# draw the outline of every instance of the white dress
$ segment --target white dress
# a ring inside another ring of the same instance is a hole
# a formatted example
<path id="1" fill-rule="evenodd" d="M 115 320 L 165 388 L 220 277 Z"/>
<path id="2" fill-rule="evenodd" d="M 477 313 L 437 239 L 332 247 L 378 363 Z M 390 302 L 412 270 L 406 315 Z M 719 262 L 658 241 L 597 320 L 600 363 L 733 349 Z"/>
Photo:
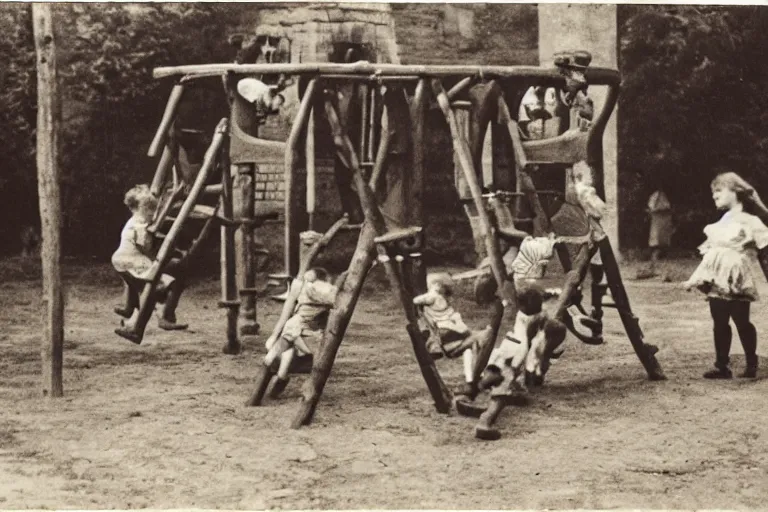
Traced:
<path id="1" fill-rule="evenodd" d="M 121 273 L 126 272 L 135 277 L 142 280 L 147 278 L 153 262 L 147 255 L 142 252 L 141 247 L 146 247 L 149 242 L 148 223 L 143 221 L 137 217 L 133 216 L 127 222 L 121 232 L 120 244 L 117 250 L 113 253 L 111 261 L 117 272 Z M 163 273 L 160 278 L 160 282 L 166 286 L 173 281 L 173 277 Z"/>
<path id="2" fill-rule="evenodd" d="M 698 247 L 703 259 L 686 284 L 697 288 L 711 298 L 753 301 L 758 300 L 758 281 L 764 281 L 760 275 L 756 276 L 758 266 L 756 256 L 756 250 L 768 246 L 768 228 L 756 216 L 743 212 L 728 211 L 716 222 L 706 226 L 703 230 L 708 239 Z"/>

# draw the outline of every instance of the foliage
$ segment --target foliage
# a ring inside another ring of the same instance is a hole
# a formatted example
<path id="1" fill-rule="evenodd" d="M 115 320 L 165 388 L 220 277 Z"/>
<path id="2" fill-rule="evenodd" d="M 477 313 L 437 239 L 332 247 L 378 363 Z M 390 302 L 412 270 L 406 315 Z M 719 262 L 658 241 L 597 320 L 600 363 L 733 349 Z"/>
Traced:
<path id="1" fill-rule="evenodd" d="M 32 35 L 31 17 L 29 9 L 19 8 L 18 4 L 0 3 L 0 30 L 4 35 L 0 40 L 0 96 L 0 140 L 2 144 L 3 157 L 0 161 L 0 189 L 4 200 L 0 202 L 0 214 L 4 220 L 0 225 L 0 245 L 11 233 L 16 234 L 16 227 L 36 211 L 37 205 L 34 193 L 36 189 L 34 156 L 36 112 L 35 56 Z M 33 194 L 26 197 L 27 201 L 10 201 L 9 198 L 21 198 L 24 190 L 31 190 Z"/>
<path id="2" fill-rule="evenodd" d="M 152 79 L 151 73 L 154 66 L 229 61 L 233 55 L 226 38 L 227 28 L 235 25 L 244 7 L 227 4 L 110 4 L 57 4 L 56 11 L 57 67 L 63 119 L 60 141 L 60 162 L 62 177 L 62 211 L 64 215 L 64 248 L 67 253 L 104 254 L 112 248 L 104 241 L 113 239 L 126 215 L 121 199 L 125 190 L 137 182 L 149 180 L 156 164 L 144 155 L 160 119 L 171 83 Z M 4 88 L 0 93 L 0 130 L 12 172 L 0 174 L 0 190 L 4 198 L 16 197 L 32 207 L 16 220 L 36 218 L 36 195 L 34 154 L 35 90 L 35 64 L 29 15 L 29 4 L 0 5 L 0 28 L 13 36 L 0 43 L 0 54 L 8 64 Z M 213 80 L 195 91 L 189 101 L 196 109 L 192 127 L 210 130 L 226 112 L 220 83 Z M 0 247 L 13 252 L 18 225 L 12 221 L 4 233 L 0 231 Z M 11 213 L 7 206 L 2 213 Z"/>
<path id="3" fill-rule="evenodd" d="M 620 134 L 620 159 L 624 245 L 635 245 L 642 240 L 641 223 L 628 221 L 642 216 L 645 201 L 655 187 L 665 187 L 680 216 L 679 243 L 690 247 L 698 241 L 702 224 L 712 212 L 709 183 L 714 174 L 726 168 L 740 173 L 762 191 L 768 192 L 768 177 L 761 172 L 768 163 L 768 97 L 762 89 L 768 77 L 761 55 L 768 44 L 768 34 L 765 30 L 768 14 L 765 9 L 757 7 L 710 7 L 677 5 L 673 6 L 622 6 L 626 20 L 621 28 L 621 69 L 623 77 L 623 89 L 619 112 Z"/>

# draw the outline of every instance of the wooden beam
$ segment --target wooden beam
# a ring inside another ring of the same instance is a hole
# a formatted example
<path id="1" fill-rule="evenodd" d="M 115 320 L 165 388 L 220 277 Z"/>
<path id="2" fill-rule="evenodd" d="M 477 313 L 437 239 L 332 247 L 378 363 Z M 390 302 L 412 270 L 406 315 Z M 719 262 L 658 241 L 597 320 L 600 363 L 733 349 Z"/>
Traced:
<path id="1" fill-rule="evenodd" d="M 148 157 L 156 157 L 160 149 L 165 143 L 169 136 L 170 129 L 175 119 L 177 110 L 185 91 L 184 85 L 180 84 L 176 84 L 173 88 L 170 95 L 159 126 L 148 151 Z"/>
<path id="2" fill-rule="evenodd" d="M 232 355 L 239 354 L 242 348 L 238 334 L 238 321 L 240 310 L 240 303 L 238 295 L 236 269 L 235 234 L 237 227 L 223 222 L 220 227 L 220 237 L 221 303 L 226 309 L 227 323 L 227 341 L 222 349 L 223 353 Z M 226 133 L 222 140 L 222 145 L 225 149 L 220 151 L 221 193 L 219 201 L 222 216 L 227 219 L 233 219 L 233 187 L 228 148 L 229 144 L 229 137 Z M 253 210 L 251 203 L 251 215 Z"/>
<path id="3" fill-rule="evenodd" d="M 63 397 L 63 382 L 62 375 L 63 361 L 64 311 L 60 262 L 61 249 L 60 245 L 61 215 L 58 158 L 58 131 L 60 119 L 60 107 L 57 86 L 56 53 L 52 8 L 51 3 L 32 3 L 33 28 L 37 60 L 37 79 L 38 101 L 37 124 L 37 165 L 39 206 L 41 222 L 44 334 L 41 345 L 42 373 L 42 391 L 44 396 Z"/>
<path id="4" fill-rule="evenodd" d="M 301 136 L 305 130 L 314 101 L 315 90 L 317 85 L 317 79 L 312 79 L 308 84 L 301 102 L 286 143 L 284 179 L 285 185 L 285 251 L 284 255 L 285 271 L 291 275 L 295 275 L 298 270 L 299 262 L 299 237 L 297 213 L 297 203 L 295 181 L 296 172 L 304 149 L 300 146 Z"/>
<path id="5" fill-rule="evenodd" d="M 190 65 L 154 68 L 153 77 L 157 79 L 178 75 L 191 75 L 218 76 L 228 72 L 241 75 L 264 74 L 274 75 L 285 74 L 304 75 L 342 74 L 390 77 L 394 76 L 453 77 L 464 76 L 473 76 L 489 78 L 500 77 L 514 77 L 533 80 L 540 85 L 548 85 L 561 87 L 565 86 L 565 78 L 556 67 L 524 66 L 439 65 L 406 65 L 360 62 L 347 64 L 341 63 L 321 63 L 236 64 L 232 63 Z M 617 70 L 590 66 L 585 73 L 588 83 L 592 85 L 611 85 L 620 83 L 620 75 Z"/>
<path id="6" fill-rule="evenodd" d="M 307 123 L 305 149 L 306 175 L 306 209 L 308 216 L 308 230 L 314 230 L 314 226 L 316 203 L 316 175 L 315 142 L 315 117 L 314 108 L 312 108 Z"/>
<path id="7" fill-rule="evenodd" d="M 422 79 L 417 84 L 411 106 L 412 130 L 412 156 L 413 160 L 412 169 L 412 178 L 410 191 L 411 195 L 408 199 L 411 203 L 409 211 L 411 215 L 410 224 L 424 226 L 423 209 L 423 194 L 425 182 L 425 167 L 426 141 L 425 137 L 426 131 L 426 115 L 428 107 L 427 88 L 426 80 Z"/>
<path id="8" fill-rule="evenodd" d="M 465 179 L 470 189 L 480 222 L 481 235 L 483 236 L 490 261 L 491 268 L 506 305 L 515 306 L 515 291 L 505 290 L 507 279 L 506 270 L 498 247 L 496 243 L 494 230 L 482 199 L 482 191 L 480 187 L 466 140 L 460 135 L 455 115 L 451 109 L 447 95 L 439 80 L 432 80 L 432 86 L 439 105 L 445 116 L 451 132 L 454 150 L 457 155 Z"/>

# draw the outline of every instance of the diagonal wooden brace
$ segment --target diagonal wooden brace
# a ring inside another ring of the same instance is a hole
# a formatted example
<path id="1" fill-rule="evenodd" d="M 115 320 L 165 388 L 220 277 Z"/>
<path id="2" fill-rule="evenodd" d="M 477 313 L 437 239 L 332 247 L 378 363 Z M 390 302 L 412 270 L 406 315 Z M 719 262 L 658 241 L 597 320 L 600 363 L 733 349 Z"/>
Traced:
<path id="1" fill-rule="evenodd" d="M 441 109 L 448 123 L 452 137 L 453 147 L 458 157 L 462 171 L 468 185 L 479 216 L 481 232 L 489 258 L 492 270 L 503 306 L 509 309 L 510 313 L 514 315 L 517 309 L 515 288 L 513 283 L 508 280 L 497 237 L 484 204 L 482 194 L 472 160 L 467 141 L 460 135 L 455 115 L 451 109 L 449 100 L 441 82 L 435 78 L 432 82 L 432 88 Z M 495 344 L 489 343 L 478 353 L 475 368 L 475 378 L 478 380 L 488 361 Z M 498 329 L 494 333 L 494 341 L 498 335 Z"/>
<path id="2" fill-rule="evenodd" d="M 310 379 L 305 383 L 298 413 L 292 423 L 292 428 L 298 428 L 311 422 L 324 387 L 330 374 L 335 358 L 347 328 L 361 291 L 364 280 L 373 263 L 375 248 L 374 237 L 386 233 L 386 226 L 382 215 L 375 201 L 373 191 L 363 177 L 358 159 L 351 141 L 341 125 L 335 103 L 336 97 L 328 91 L 325 98 L 325 111 L 337 151 L 344 156 L 349 163 L 365 219 L 352 260 L 343 284 L 337 295 L 336 303 L 330 314 L 324 335 L 320 355 L 315 360 Z"/>
<path id="3" fill-rule="evenodd" d="M 152 266 L 148 272 L 146 284 L 140 298 L 140 307 L 138 316 L 133 330 L 116 330 L 117 334 L 137 344 L 141 343 L 146 325 L 152 314 L 156 303 L 156 296 L 155 292 L 163 270 L 170 260 L 172 251 L 183 226 L 196 203 L 210 173 L 217 164 L 220 150 L 227 133 L 228 125 L 228 120 L 224 117 L 218 124 L 212 141 L 206 153 L 203 164 L 190 191 L 158 251 Z"/>
<path id="4" fill-rule="evenodd" d="M 598 243 L 606 278 L 617 309 L 632 346 L 651 380 L 665 380 L 666 378 L 655 356 L 658 348 L 643 341 L 643 334 L 638 319 L 633 313 L 630 306 L 629 300 L 623 285 L 618 265 L 608 238 L 604 236 Z"/>
<path id="5" fill-rule="evenodd" d="M 405 313 L 407 321 L 407 331 L 411 340 L 420 369 L 435 404 L 436 410 L 441 413 L 448 413 L 451 408 L 451 393 L 445 384 L 426 348 L 425 339 L 418 325 L 418 316 L 413 303 L 413 287 L 409 285 L 407 260 L 420 257 L 420 253 L 416 252 L 421 250 L 421 241 L 422 227 L 413 227 L 407 229 L 391 232 L 373 239 L 376 243 L 380 262 L 384 265 L 392 288 L 396 289 Z"/>

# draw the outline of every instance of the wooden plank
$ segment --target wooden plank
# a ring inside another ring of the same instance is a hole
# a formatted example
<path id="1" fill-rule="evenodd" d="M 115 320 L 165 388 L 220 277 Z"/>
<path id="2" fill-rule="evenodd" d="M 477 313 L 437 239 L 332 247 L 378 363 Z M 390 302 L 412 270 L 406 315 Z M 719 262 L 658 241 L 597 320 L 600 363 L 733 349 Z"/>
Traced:
<path id="1" fill-rule="evenodd" d="M 42 265 L 44 333 L 41 346 L 42 372 L 42 396 L 63 397 L 63 371 L 64 310 L 60 263 L 61 248 L 60 243 L 61 218 L 60 205 L 60 190 L 58 162 L 58 130 L 60 119 L 60 106 L 57 87 L 56 48 L 52 17 L 52 6 L 48 3 L 32 3 L 33 28 L 37 60 L 38 109 L 37 118 L 37 164 L 39 207 L 41 222 L 42 246 L 41 251 Z"/>

